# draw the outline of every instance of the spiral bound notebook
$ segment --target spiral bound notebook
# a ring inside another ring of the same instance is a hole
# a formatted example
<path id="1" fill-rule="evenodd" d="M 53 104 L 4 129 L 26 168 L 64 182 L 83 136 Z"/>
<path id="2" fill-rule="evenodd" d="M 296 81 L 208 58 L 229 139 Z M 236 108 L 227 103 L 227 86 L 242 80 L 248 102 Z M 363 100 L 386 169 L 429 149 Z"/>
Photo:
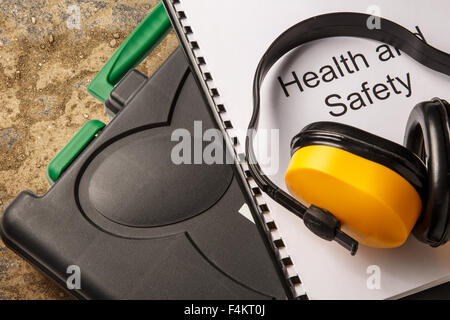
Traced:
<path id="1" fill-rule="evenodd" d="M 241 160 L 242 174 L 246 177 L 255 202 L 266 224 L 267 232 L 288 281 L 297 297 L 307 297 L 311 299 L 389 299 L 402 297 L 450 281 L 450 244 L 434 250 L 411 237 L 401 248 L 384 250 L 361 246 L 355 258 L 336 244 L 323 241 L 310 233 L 299 219 L 263 194 L 252 180 L 244 161 L 245 134 L 252 110 L 252 82 L 257 63 L 268 46 L 283 31 L 301 20 L 320 14 L 339 11 L 364 12 L 382 16 L 406 26 L 423 40 L 445 51 L 450 52 L 450 43 L 447 33 L 450 23 L 446 16 L 450 9 L 450 2 L 443 0 L 423 1 L 355 0 L 342 1 L 324 0 L 286 0 L 280 1 L 258 0 L 163 0 L 193 69 L 217 118 L 221 122 L 237 155 Z M 289 143 L 291 138 L 307 124 L 320 120 L 337 121 L 356 126 L 402 144 L 407 117 L 416 103 L 438 96 L 448 98 L 449 79 L 418 64 L 397 49 L 373 41 L 345 38 L 335 38 L 315 42 L 291 52 L 281 59 L 268 74 L 262 92 L 263 103 L 260 124 L 261 132 L 256 149 L 263 168 L 277 184 L 284 188 L 284 173 L 289 160 Z M 304 83 L 305 75 L 317 74 L 322 77 L 326 70 L 335 74 L 333 81 L 320 81 L 312 87 Z M 365 86 L 370 89 L 384 87 L 384 95 L 360 95 Z"/>

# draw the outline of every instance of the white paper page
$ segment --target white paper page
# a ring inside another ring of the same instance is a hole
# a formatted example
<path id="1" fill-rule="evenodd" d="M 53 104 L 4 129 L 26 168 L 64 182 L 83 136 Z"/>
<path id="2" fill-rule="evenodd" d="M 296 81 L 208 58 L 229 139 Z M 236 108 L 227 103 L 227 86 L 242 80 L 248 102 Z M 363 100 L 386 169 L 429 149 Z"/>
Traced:
<path id="1" fill-rule="evenodd" d="M 381 43 L 361 39 L 335 38 L 315 42 L 289 53 L 278 62 L 268 75 L 263 87 L 260 128 L 280 128 L 279 170 L 271 177 L 284 189 L 284 176 L 289 160 L 289 145 L 291 138 L 309 123 L 322 120 L 337 121 L 353 125 L 402 144 L 407 119 L 410 111 L 416 103 L 438 96 L 449 99 L 450 78 L 424 68 L 404 54 L 385 62 L 380 61 L 376 49 Z M 444 51 L 450 52 L 450 22 L 447 16 L 450 9 L 450 2 L 445 0 L 420 1 L 402 0 L 350 0 L 344 1 L 322 0 L 307 1 L 291 0 L 276 1 L 260 0 L 182 0 L 177 8 L 184 10 L 187 17 L 186 23 L 192 27 L 195 39 L 214 79 L 214 84 L 227 111 L 225 116 L 231 120 L 241 143 L 245 142 L 245 133 L 252 111 L 252 83 L 255 70 L 262 55 L 273 40 L 287 28 L 302 20 L 318 14 L 339 11 L 367 12 L 369 7 L 376 5 L 381 9 L 381 15 L 414 31 L 419 27 L 427 42 Z M 405 245 L 396 249 L 372 249 L 361 245 L 356 257 L 351 257 L 346 250 L 335 243 L 326 242 L 311 234 L 297 217 L 266 197 L 273 217 L 310 299 L 387 299 L 436 285 L 450 279 L 450 245 L 434 249 L 418 242 L 411 236 Z M 293 78 L 292 70 L 300 77 L 308 71 L 318 72 L 321 67 L 330 64 L 333 56 L 337 57 L 348 52 L 365 55 L 369 68 L 359 59 L 360 70 L 330 83 L 322 83 L 316 88 L 306 88 L 302 93 L 294 86 L 289 86 L 290 98 L 286 97 L 277 79 L 278 75 L 290 82 Z M 361 90 L 361 84 L 367 81 L 369 89 L 380 82 L 388 85 L 386 76 L 397 77 L 407 84 L 409 73 L 411 91 L 397 83 L 398 95 L 390 88 L 390 97 L 383 101 L 373 99 L 374 103 L 357 110 L 348 109 L 344 116 L 334 117 L 328 112 L 342 109 L 326 107 L 325 98 L 332 94 L 339 94 L 345 103 L 347 95 Z M 366 285 L 371 278 L 367 271 L 372 265 L 380 268 L 380 288 Z"/>

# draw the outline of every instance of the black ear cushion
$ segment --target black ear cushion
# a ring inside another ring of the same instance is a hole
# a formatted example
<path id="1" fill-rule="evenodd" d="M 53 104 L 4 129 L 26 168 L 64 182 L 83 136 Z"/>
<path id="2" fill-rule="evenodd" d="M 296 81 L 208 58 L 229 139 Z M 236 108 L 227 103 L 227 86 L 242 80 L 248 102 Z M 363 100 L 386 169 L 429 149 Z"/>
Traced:
<path id="1" fill-rule="evenodd" d="M 354 127 L 339 123 L 333 122 L 316 122 L 306 127 L 297 135 L 292 139 L 291 146 L 291 155 L 300 148 L 312 145 L 326 145 L 342 149 L 372 161 L 383 165 L 398 173 L 413 185 L 418 192 L 424 203 L 426 192 L 427 173 L 425 167 L 421 160 L 414 154 L 404 147 L 396 143 Z"/>
<path id="2" fill-rule="evenodd" d="M 405 146 L 410 150 L 421 157 L 426 163 L 428 174 L 428 181 L 427 202 L 423 213 L 414 230 L 414 235 L 420 240 L 434 246 L 438 246 L 445 243 L 449 238 L 450 211 L 449 200 L 450 178 L 449 174 L 450 166 L 450 131 L 449 127 L 450 107 L 447 102 L 439 99 L 436 99 L 430 102 L 424 102 L 417 105 L 413 110 L 408 121 L 405 139 Z"/>

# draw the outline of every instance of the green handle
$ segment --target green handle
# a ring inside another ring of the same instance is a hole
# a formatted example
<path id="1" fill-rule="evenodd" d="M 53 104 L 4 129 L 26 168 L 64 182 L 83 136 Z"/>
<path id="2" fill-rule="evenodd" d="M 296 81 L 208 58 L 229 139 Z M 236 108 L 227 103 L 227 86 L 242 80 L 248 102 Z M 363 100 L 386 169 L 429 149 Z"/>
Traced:
<path id="1" fill-rule="evenodd" d="M 106 101 L 114 87 L 125 75 L 130 70 L 142 62 L 148 55 L 166 36 L 171 29 L 171 24 L 163 4 L 159 3 L 122 44 L 119 48 L 105 65 L 88 87 L 88 92 L 103 103 Z"/>

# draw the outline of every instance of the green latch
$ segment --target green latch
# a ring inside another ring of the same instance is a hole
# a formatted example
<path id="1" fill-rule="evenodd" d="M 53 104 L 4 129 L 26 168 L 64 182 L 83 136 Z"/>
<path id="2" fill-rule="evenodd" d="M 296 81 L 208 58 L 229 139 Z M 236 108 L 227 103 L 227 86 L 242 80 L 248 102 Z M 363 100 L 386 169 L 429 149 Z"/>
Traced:
<path id="1" fill-rule="evenodd" d="M 105 124 L 100 121 L 96 120 L 91 120 L 85 124 L 82 128 L 71 140 L 62 150 L 51 162 L 47 168 L 47 177 L 48 181 L 51 185 L 55 183 L 59 178 L 64 171 L 73 161 L 84 149 L 95 137 L 99 131 L 105 127 Z"/>
<path id="2" fill-rule="evenodd" d="M 114 87 L 125 75 L 130 70 L 142 62 L 147 56 L 166 36 L 171 29 L 171 24 L 168 16 L 162 3 L 158 3 L 152 11 L 131 34 L 109 60 L 88 87 L 88 91 L 96 98 L 104 103 L 106 101 Z"/>

